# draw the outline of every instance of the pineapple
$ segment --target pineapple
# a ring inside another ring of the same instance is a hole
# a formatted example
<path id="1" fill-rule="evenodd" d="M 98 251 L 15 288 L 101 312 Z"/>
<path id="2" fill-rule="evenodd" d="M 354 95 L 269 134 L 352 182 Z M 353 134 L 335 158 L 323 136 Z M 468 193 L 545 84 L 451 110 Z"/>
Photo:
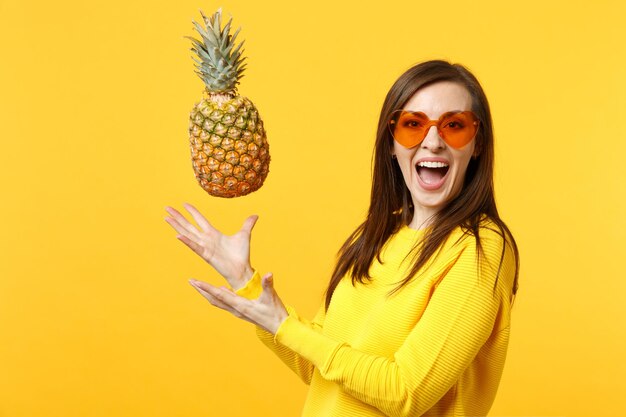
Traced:
<path id="1" fill-rule="evenodd" d="M 238 197 L 251 193 L 261 187 L 269 171 L 270 154 L 263 123 L 255 106 L 250 100 L 237 94 L 237 85 L 244 69 L 242 51 L 243 41 L 235 46 L 235 40 L 240 28 L 231 36 L 230 29 L 232 18 L 221 28 L 221 8 L 208 18 L 201 12 L 206 28 L 194 21 L 194 25 L 202 40 L 186 37 L 193 42 L 192 50 L 199 59 L 193 58 L 196 63 L 197 73 L 206 85 L 205 96 L 196 104 L 191 112 L 189 128 L 191 151 L 191 158 L 195 176 L 201 187 L 211 195 L 221 197 Z"/>

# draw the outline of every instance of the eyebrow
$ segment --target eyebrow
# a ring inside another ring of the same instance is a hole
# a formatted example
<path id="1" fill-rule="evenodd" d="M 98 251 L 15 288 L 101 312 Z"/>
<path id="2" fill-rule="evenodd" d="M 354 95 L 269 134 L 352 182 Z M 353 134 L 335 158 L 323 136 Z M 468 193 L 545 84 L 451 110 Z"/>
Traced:
<path id="1" fill-rule="evenodd" d="M 467 111 L 472 111 L 470 110 L 450 110 L 452 111 L 448 111 L 441 114 L 438 119 L 446 115 L 459 113 Z M 430 119 L 430 118 L 425 112 L 421 111 L 414 111 L 412 110 L 398 109 L 403 112 L 414 113 L 419 113 L 423 114 Z"/>

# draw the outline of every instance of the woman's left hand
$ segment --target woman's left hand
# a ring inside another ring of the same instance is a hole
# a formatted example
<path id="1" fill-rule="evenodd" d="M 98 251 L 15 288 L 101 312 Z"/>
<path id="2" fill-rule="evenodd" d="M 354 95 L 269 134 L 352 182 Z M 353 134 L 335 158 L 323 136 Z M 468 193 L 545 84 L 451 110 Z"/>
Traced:
<path id="1" fill-rule="evenodd" d="M 242 297 L 234 293 L 231 289 L 224 287 L 216 287 L 205 282 L 194 280 L 189 281 L 191 285 L 213 305 L 229 312 L 237 317 L 250 322 L 265 329 L 270 333 L 275 334 L 282 323 L 288 316 L 288 312 L 273 287 L 273 277 L 271 273 L 267 273 L 262 279 L 262 284 L 263 290 L 259 298 L 252 300 Z"/>

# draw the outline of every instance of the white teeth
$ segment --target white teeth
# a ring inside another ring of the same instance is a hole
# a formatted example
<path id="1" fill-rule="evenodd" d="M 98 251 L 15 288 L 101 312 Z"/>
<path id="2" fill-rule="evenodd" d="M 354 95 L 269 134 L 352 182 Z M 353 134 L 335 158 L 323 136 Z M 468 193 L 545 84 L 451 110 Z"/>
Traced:
<path id="1" fill-rule="evenodd" d="M 448 164 L 446 163 L 440 162 L 422 161 L 417 164 L 417 165 L 421 167 L 434 168 L 439 168 L 448 167 Z"/>

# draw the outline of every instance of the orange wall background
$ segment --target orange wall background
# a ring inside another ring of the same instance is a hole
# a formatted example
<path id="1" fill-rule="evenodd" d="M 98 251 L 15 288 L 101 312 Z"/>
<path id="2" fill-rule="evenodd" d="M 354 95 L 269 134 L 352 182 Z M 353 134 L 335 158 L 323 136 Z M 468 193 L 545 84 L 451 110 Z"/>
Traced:
<path id="1" fill-rule="evenodd" d="M 165 205 L 194 204 L 225 232 L 235 232 L 249 213 L 260 214 L 253 236 L 253 265 L 263 271 L 273 270 L 279 294 L 303 315 L 311 317 L 321 301 L 338 247 L 364 216 L 369 198 L 371 154 L 378 114 L 388 88 L 405 69 L 424 59 L 442 58 L 467 65 L 482 82 L 492 106 L 497 144 L 496 186 L 499 209 L 517 238 L 522 258 L 520 289 L 514 310 L 509 356 L 491 416 L 626 416 L 624 382 L 626 269 L 624 265 L 626 113 L 625 3 L 621 1 L 450 1 L 446 2 L 388 1 L 373 6 L 354 1 L 293 2 L 236 0 L 222 2 L 70 1 L 43 2 L 0 0 L 0 220 L 0 417 L 297 416 L 307 389 L 255 338 L 253 327 L 209 306 L 186 281 L 191 277 L 221 283 L 215 272 L 179 241 L 165 220 Z M 194 72 L 187 38 L 201 9 L 210 14 L 221 5 L 241 28 L 249 67 L 239 89 L 256 103 L 266 124 L 272 160 L 264 188 L 244 198 L 227 200 L 210 197 L 194 182 L 187 135 L 187 115 L 204 90 Z"/>

